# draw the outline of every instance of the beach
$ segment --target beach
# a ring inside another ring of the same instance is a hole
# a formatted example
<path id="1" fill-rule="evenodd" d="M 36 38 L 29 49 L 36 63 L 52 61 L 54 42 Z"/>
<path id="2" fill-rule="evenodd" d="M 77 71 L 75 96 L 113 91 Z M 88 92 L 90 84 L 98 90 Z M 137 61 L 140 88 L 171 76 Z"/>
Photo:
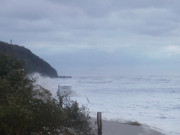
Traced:
<path id="1" fill-rule="evenodd" d="M 133 125 L 125 123 L 115 122 L 117 121 L 111 121 L 103 120 L 102 123 L 102 135 L 164 135 L 164 134 L 150 128 L 146 126 L 142 125 Z M 92 118 L 92 124 L 95 124 L 96 121 L 95 118 Z"/>
<path id="2" fill-rule="evenodd" d="M 92 117 L 96 118 L 98 112 L 102 112 L 102 119 L 107 120 L 111 120 L 120 122 L 129 121 L 137 121 L 142 124 L 147 125 L 151 128 L 166 134 L 169 135 L 180 135 L 180 127 L 179 129 L 180 121 L 179 109 L 180 96 L 179 92 L 180 86 L 180 76 L 143 76 L 105 77 L 78 77 L 62 79 L 58 79 L 44 78 L 40 76 L 38 83 L 46 88 L 50 90 L 54 97 L 56 97 L 57 91 L 57 87 L 59 83 L 64 84 L 69 84 L 72 88 L 73 94 L 71 95 L 71 99 L 77 101 L 80 106 L 84 105 L 88 108 L 89 114 Z M 106 132 L 106 122 L 103 122 L 103 132 L 108 134 L 108 132 L 115 133 L 116 130 L 121 130 L 116 132 L 119 134 L 125 132 L 124 129 L 127 129 L 121 123 L 119 127 L 123 127 L 123 129 L 119 128 L 113 129 L 117 125 L 113 123 L 114 126 L 109 126 Z M 136 131 L 133 131 L 133 134 L 139 134 L 143 135 L 145 131 L 149 133 L 149 127 L 142 128 L 136 127 Z"/>

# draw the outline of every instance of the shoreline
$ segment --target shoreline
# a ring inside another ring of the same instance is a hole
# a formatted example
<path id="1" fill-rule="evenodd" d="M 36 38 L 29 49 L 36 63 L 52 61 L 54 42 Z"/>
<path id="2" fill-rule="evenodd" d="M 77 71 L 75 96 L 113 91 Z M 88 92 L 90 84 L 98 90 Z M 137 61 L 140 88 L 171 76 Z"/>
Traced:
<path id="1" fill-rule="evenodd" d="M 102 135 L 166 135 L 160 132 L 150 128 L 150 127 L 143 125 L 137 122 L 129 122 L 123 123 L 116 121 L 114 121 L 102 120 Z M 95 118 L 91 118 L 92 125 L 94 126 L 96 123 L 96 119 Z M 97 125 L 96 124 L 96 129 L 97 129 Z"/>

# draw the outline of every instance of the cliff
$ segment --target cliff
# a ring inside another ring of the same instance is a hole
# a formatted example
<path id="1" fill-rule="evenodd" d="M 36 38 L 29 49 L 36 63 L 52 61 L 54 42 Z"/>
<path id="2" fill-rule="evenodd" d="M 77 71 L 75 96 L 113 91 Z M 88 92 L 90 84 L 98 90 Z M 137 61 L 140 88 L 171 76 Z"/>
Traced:
<path id="1" fill-rule="evenodd" d="M 57 71 L 49 64 L 45 61 L 36 55 L 34 54 L 28 49 L 24 47 L 18 45 L 14 45 L 10 44 L 0 41 L 0 53 L 8 54 L 9 55 L 19 60 L 22 60 L 24 63 L 24 67 L 26 72 L 28 73 L 32 73 L 37 72 L 43 75 L 51 77 L 58 77 Z"/>

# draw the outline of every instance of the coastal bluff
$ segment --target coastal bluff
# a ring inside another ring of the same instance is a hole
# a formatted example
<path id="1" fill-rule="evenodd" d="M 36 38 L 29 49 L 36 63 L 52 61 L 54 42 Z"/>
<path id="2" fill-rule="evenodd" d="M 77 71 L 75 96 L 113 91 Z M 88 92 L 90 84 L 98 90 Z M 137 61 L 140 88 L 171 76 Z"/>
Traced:
<path id="1" fill-rule="evenodd" d="M 58 77 L 57 71 L 48 63 L 36 55 L 34 54 L 28 49 L 22 46 L 11 44 L 0 41 L 0 54 L 6 54 L 11 56 L 16 59 L 20 60 L 24 62 L 24 67 L 26 72 L 29 74 L 37 72 L 41 74 L 42 75 L 54 78 Z"/>

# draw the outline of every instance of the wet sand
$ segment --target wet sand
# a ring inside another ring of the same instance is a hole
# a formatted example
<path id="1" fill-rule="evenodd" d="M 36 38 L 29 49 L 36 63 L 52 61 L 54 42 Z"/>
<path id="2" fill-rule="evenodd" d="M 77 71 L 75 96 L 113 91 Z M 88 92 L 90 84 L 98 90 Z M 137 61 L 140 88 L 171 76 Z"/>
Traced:
<path id="1" fill-rule="evenodd" d="M 161 133 L 152 129 L 151 129 L 148 127 L 141 125 L 133 125 L 117 122 L 113 121 L 109 121 L 103 120 L 102 123 L 102 135 L 165 135 Z M 92 123 L 95 123 L 96 120 L 94 119 L 92 119 Z"/>

